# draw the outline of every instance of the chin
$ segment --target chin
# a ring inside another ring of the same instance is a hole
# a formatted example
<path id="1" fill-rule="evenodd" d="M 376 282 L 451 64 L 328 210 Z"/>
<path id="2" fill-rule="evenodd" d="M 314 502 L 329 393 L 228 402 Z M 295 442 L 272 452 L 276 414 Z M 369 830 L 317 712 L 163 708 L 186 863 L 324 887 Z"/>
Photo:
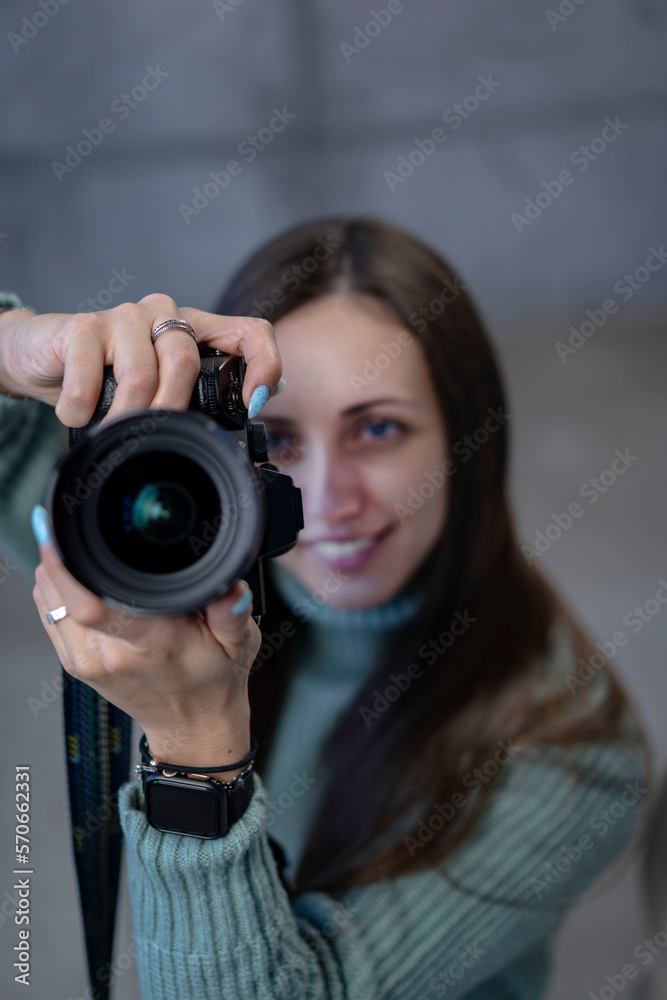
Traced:
<path id="1" fill-rule="evenodd" d="M 380 566 L 372 571 L 353 571 L 349 569 L 325 566 L 305 548 L 300 554 L 296 548 L 279 559 L 282 565 L 297 578 L 308 591 L 319 596 L 326 594 L 326 602 L 329 606 L 343 610 L 360 610 L 377 606 L 386 602 L 396 595 L 407 581 L 407 577 L 403 573 L 400 578 L 392 579 L 392 575 Z"/>
<path id="2" fill-rule="evenodd" d="M 339 591 L 329 597 L 328 604 L 333 607 L 343 610 L 360 610 L 372 608 L 384 603 L 392 598 L 400 589 L 400 585 L 393 587 L 386 580 L 380 585 L 374 585 L 369 581 L 360 579 L 356 581 L 346 581 Z"/>

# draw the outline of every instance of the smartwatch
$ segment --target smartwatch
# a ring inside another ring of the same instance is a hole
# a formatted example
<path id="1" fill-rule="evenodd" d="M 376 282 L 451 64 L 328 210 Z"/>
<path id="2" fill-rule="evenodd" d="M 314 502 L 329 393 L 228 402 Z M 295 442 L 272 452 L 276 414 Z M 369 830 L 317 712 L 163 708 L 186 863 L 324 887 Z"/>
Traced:
<path id="1" fill-rule="evenodd" d="M 253 794 L 253 766 L 258 747 L 257 741 L 251 733 L 251 751 L 243 760 L 231 765 L 203 768 L 169 764 L 155 760 L 150 753 L 144 734 L 138 744 L 143 761 L 134 768 L 143 785 L 145 815 L 149 824 L 160 832 L 174 833 L 206 839 L 215 839 L 225 835 L 233 823 L 243 815 Z M 211 778 L 208 773 L 233 769 L 249 765 L 229 783 Z"/>

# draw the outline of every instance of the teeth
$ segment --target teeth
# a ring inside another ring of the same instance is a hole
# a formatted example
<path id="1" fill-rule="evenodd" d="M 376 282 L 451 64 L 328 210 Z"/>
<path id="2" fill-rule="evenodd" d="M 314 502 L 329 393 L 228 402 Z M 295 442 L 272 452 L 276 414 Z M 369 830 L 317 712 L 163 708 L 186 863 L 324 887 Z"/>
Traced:
<path id="1" fill-rule="evenodd" d="M 321 542 L 316 544 L 315 547 L 323 556 L 330 558 L 342 557 L 352 555 L 370 546 L 375 540 L 375 536 L 366 536 L 366 537 L 343 543 L 329 542 Z"/>

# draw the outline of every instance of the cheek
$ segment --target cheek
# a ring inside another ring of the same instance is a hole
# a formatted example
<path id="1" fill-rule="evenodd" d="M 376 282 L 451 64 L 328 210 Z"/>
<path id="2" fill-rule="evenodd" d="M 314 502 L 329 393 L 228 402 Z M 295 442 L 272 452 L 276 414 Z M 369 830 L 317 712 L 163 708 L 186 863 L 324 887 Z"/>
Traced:
<path id="1" fill-rule="evenodd" d="M 440 509 L 443 505 L 446 479 L 442 470 L 445 459 L 444 445 L 438 438 L 429 436 L 412 447 L 403 451 L 398 459 L 394 458 L 381 473 L 379 469 L 374 489 L 377 496 L 383 498 L 386 505 L 392 508 L 397 504 L 406 505 L 411 498 L 415 501 L 415 495 L 426 501 L 420 510 L 425 513 L 427 509 Z"/>

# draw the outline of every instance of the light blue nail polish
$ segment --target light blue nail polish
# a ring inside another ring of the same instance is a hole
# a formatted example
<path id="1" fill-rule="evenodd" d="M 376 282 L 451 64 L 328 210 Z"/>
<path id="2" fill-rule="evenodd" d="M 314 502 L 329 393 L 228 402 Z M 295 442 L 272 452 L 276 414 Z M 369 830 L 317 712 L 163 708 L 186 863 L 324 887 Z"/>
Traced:
<path id="1" fill-rule="evenodd" d="M 32 530 L 39 545 L 44 546 L 51 544 L 51 536 L 47 512 L 42 506 L 37 505 L 33 508 L 31 517 L 32 525 Z"/>
<path id="2" fill-rule="evenodd" d="M 248 409 L 248 418 L 252 419 L 260 413 L 269 398 L 269 385 L 261 385 L 255 389 L 251 397 Z"/>
<path id="3" fill-rule="evenodd" d="M 276 388 L 275 394 L 276 396 L 282 392 L 287 388 L 287 381 L 282 377 L 281 377 Z"/>
<path id="4" fill-rule="evenodd" d="M 241 614 L 249 608 L 252 602 L 253 598 L 252 590 L 249 587 L 248 589 L 231 609 L 231 613 L 236 615 Z"/>

